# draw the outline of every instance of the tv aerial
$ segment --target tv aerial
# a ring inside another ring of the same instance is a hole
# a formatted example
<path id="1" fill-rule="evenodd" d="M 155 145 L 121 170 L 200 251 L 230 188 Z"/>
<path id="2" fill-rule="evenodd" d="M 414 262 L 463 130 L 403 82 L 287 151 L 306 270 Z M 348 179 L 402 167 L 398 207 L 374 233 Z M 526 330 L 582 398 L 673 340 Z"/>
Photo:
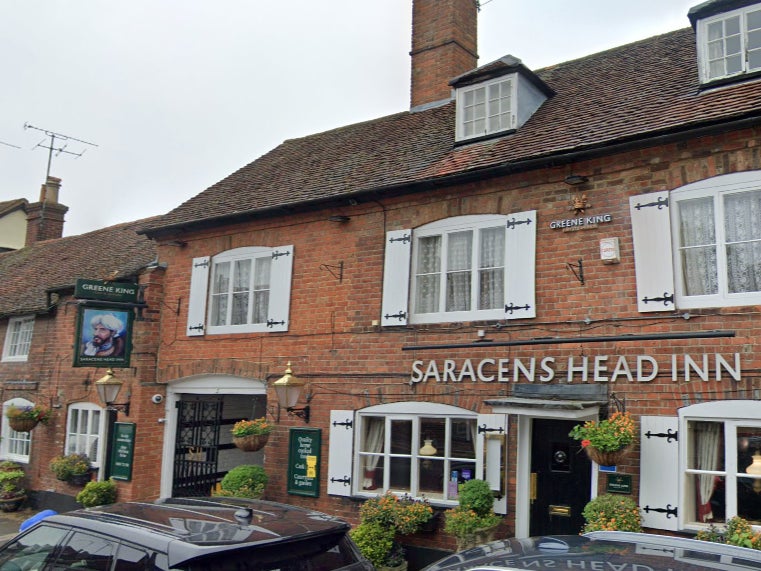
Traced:
<path id="1" fill-rule="evenodd" d="M 38 143 L 34 148 L 40 147 L 48 150 L 48 157 L 46 179 L 50 176 L 50 170 L 54 151 L 56 156 L 63 154 L 73 155 L 77 158 L 82 156 L 86 150 L 86 147 L 80 152 L 71 151 L 67 149 L 69 142 L 74 142 L 95 147 L 99 145 L 67 135 L 38 127 L 25 122 L 24 129 L 32 129 L 38 131 L 43 132 L 48 140 L 44 139 Z M 58 139 L 60 146 L 55 146 Z"/>

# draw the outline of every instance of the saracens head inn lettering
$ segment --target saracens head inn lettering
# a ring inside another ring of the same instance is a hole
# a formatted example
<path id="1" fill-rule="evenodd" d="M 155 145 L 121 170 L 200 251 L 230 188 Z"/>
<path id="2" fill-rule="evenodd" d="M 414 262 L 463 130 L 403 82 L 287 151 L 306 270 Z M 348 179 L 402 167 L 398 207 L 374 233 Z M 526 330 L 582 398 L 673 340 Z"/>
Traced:
<path id="1" fill-rule="evenodd" d="M 720 354 L 682 355 L 673 354 L 661 363 L 650 355 L 626 356 L 579 356 L 560 360 L 550 356 L 538 358 L 487 358 L 476 361 L 468 358 L 460 360 L 451 359 L 423 361 L 419 360 L 413 361 L 410 384 L 425 382 L 450 383 L 473 382 L 493 383 L 527 382 L 549 383 L 553 381 L 560 383 L 613 383 L 617 382 L 642 383 L 653 382 L 659 375 L 669 377 L 672 382 L 709 381 L 720 381 L 726 378 L 736 381 L 741 381 L 741 369 L 739 352 L 726 357 Z"/>

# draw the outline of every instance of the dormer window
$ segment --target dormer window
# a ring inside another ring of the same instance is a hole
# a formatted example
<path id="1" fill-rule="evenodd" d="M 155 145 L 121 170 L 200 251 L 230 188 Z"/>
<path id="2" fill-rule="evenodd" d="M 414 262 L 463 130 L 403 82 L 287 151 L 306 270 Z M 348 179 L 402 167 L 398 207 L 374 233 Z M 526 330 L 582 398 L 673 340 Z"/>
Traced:
<path id="1" fill-rule="evenodd" d="M 461 142 L 508 134 L 518 129 L 531 117 L 547 98 L 554 95 L 554 91 L 537 76 L 522 64 L 520 60 L 509 55 L 459 77 L 450 82 L 456 91 L 456 141 Z"/>
<path id="2" fill-rule="evenodd" d="M 515 83 L 512 76 L 505 78 L 500 78 L 487 83 L 458 90 L 457 97 L 458 125 L 458 140 L 467 139 L 514 129 L 515 117 L 513 113 L 514 89 Z"/>
<path id="3" fill-rule="evenodd" d="M 697 23 L 698 52 L 699 54 L 701 81 L 705 83 L 761 70 L 761 4 L 757 3 L 752 5 L 700 19 Z"/>

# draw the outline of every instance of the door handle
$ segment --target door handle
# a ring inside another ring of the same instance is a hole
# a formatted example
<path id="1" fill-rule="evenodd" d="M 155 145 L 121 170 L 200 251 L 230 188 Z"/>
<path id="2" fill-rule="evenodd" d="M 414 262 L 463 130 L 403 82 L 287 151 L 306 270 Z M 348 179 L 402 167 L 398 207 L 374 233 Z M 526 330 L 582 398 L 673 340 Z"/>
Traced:
<path id="1" fill-rule="evenodd" d="M 534 472 L 530 474 L 530 483 L 529 498 L 531 502 L 535 501 L 537 499 L 538 477 L 538 473 Z"/>
<path id="2" fill-rule="evenodd" d="M 552 516 L 567 517 L 571 517 L 571 507 L 567 505 L 549 505 L 549 515 Z"/>

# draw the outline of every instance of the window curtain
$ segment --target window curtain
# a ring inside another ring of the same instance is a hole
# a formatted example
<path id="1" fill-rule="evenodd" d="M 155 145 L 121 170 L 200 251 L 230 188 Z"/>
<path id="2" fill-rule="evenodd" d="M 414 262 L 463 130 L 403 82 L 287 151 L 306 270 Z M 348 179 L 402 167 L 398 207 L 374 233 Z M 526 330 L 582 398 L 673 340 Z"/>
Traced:
<path id="1" fill-rule="evenodd" d="M 728 273 L 728 289 L 729 293 L 750 292 L 761 291 L 761 223 L 761 191 L 753 191 L 727 195 L 724 202 L 724 223 L 726 235 L 726 249 Z"/>
<path id="2" fill-rule="evenodd" d="M 470 311 L 471 289 L 471 278 L 473 247 L 472 243 L 474 234 L 470 231 L 453 233 L 448 236 L 447 249 L 447 288 L 446 311 Z"/>
<path id="3" fill-rule="evenodd" d="M 441 258 L 441 236 L 436 236 L 420 238 L 417 243 L 417 262 L 415 311 L 419 313 L 433 313 L 438 311 L 440 284 Z"/>
<path id="4" fill-rule="evenodd" d="M 687 295 L 701 295 L 714 294 L 718 292 L 718 284 L 714 205 L 712 197 L 688 200 L 679 202 L 679 220 L 681 263 L 685 291 Z"/>
<path id="5" fill-rule="evenodd" d="M 383 451 L 385 436 L 385 418 L 379 417 L 370 417 L 364 419 L 365 434 L 364 443 L 364 452 L 379 453 Z M 364 468 L 363 489 L 373 489 L 376 487 L 374 479 L 375 475 L 374 473 L 381 456 L 373 455 L 371 456 L 364 456 Z"/>
<path id="6" fill-rule="evenodd" d="M 698 422 L 696 426 L 696 469 L 700 470 L 715 471 L 719 469 L 719 459 L 721 427 L 718 423 Z M 716 476 L 711 474 L 699 474 L 697 480 L 698 514 L 698 520 L 705 522 L 714 520 L 710 500 L 715 488 Z"/>
<path id="7" fill-rule="evenodd" d="M 504 290 L 504 264 L 505 230 L 499 227 L 484 229 L 481 233 L 480 264 L 479 309 L 492 309 L 502 307 L 505 301 Z"/>

